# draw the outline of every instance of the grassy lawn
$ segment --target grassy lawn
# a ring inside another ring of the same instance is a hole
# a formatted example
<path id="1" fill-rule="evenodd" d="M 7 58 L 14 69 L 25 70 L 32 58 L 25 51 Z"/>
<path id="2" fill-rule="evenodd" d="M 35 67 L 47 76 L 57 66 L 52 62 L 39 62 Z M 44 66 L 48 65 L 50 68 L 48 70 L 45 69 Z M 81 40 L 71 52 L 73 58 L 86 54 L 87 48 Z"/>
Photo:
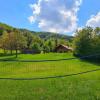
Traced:
<path id="1" fill-rule="evenodd" d="M 6 56 L 1 56 L 0 59 L 4 59 L 15 60 L 47 60 L 60 59 L 69 58 L 73 57 L 73 54 L 69 53 L 68 54 L 62 53 L 61 54 L 57 53 L 48 53 L 46 54 L 19 54 L 17 59 L 16 57 L 15 59 L 15 55 L 11 56 L 10 55 Z"/>
<path id="2" fill-rule="evenodd" d="M 40 80 L 21 81 L 15 80 L 0 80 L 0 100 L 100 100 L 100 71 L 96 71 L 98 72 L 89 73 L 81 75 L 63 78 L 54 79 Z M 0 77 L 25 78 L 44 77 L 58 75 L 62 75 L 76 73 L 95 69 L 100 68 L 100 65 L 88 62 L 83 61 L 79 59 L 75 59 L 77 60 L 60 61 L 50 62 L 26 62 L 0 62 Z M 0 59 L 10 59 L 15 60 L 13 59 L 22 60 L 43 60 L 48 59 L 46 60 L 59 59 L 70 58 L 74 56 L 71 54 L 63 54 L 49 53 L 51 54 L 46 54 L 28 55 L 20 54 L 17 59 L 15 56 L 12 56 L 0 57 Z"/>

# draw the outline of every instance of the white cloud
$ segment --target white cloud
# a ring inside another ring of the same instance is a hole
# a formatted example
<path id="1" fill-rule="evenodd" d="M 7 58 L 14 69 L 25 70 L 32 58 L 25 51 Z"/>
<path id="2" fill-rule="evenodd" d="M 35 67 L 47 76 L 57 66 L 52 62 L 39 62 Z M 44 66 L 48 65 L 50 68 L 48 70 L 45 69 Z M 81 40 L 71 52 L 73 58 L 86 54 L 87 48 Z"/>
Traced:
<path id="1" fill-rule="evenodd" d="M 95 28 L 96 27 L 100 27 L 100 12 L 98 12 L 97 15 L 92 15 L 90 19 L 87 21 L 86 26 L 90 26 Z"/>
<path id="2" fill-rule="evenodd" d="M 78 27 L 77 30 L 80 31 L 84 28 L 82 27 Z"/>
<path id="3" fill-rule="evenodd" d="M 35 21 L 35 17 L 34 16 L 30 16 L 29 18 L 28 16 L 28 20 L 31 22 L 29 23 L 33 23 Z"/>
<path id="4" fill-rule="evenodd" d="M 84 27 L 79 27 L 78 26 L 77 31 L 81 31 Z M 75 32 L 71 35 L 74 36 L 78 33 Z"/>
<path id="5" fill-rule="evenodd" d="M 53 32 L 64 33 L 71 32 L 75 31 L 77 27 L 77 23 L 78 19 L 77 17 L 77 13 L 79 9 L 80 3 L 81 5 L 82 0 L 38 0 L 36 4 L 31 4 L 30 6 L 32 9 L 33 13 L 31 17 L 29 17 L 29 19 L 31 23 L 34 22 L 38 22 L 38 27 L 43 31 L 48 31 Z"/>

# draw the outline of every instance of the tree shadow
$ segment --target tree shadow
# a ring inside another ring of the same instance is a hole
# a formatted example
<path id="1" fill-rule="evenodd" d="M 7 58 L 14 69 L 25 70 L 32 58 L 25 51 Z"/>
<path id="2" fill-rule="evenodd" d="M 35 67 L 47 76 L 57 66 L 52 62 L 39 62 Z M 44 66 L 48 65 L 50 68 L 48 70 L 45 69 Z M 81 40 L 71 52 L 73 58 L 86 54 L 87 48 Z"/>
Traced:
<path id="1" fill-rule="evenodd" d="M 90 55 L 83 56 L 79 55 L 73 54 L 73 56 L 78 58 L 80 60 L 84 62 L 92 63 L 92 64 L 100 66 L 100 54 Z"/>
<path id="2" fill-rule="evenodd" d="M 0 59 L 0 61 L 12 61 L 16 60 L 16 57 L 6 57 L 8 58 L 4 58 Z"/>
<path id="3" fill-rule="evenodd" d="M 91 63 L 95 65 L 96 65 L 100 66 L 100 58 L 96 59 L 95 58 L 93 59 L 94 58 L 90 59 L 81 59 L 79 58 L 81 61 Z"/>
<path id="4" fill-rule="evenodd" d="M 12 54 L 6 54 L 0 53 L 0 61 L 12 61 L 17 59 L 15 54 L 14 53 Z"/>
<path id="5" fill-rule="evenodd" d="M 16 54 L 8 54 L 0 53 L 0 57 L 3 57 L 12 56 Z"/>

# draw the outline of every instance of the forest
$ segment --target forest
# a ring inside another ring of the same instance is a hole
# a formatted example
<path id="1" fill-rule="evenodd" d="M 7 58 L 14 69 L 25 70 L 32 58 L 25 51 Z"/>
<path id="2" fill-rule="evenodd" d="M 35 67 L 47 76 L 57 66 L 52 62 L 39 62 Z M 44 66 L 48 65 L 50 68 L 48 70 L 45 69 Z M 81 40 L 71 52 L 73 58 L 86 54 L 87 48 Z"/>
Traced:
<path id="1" fill-rule="evenodd" d="M 64 44 L 70 46 L 72 45 L 72 38 L 74 37 L 65 35 L 55 33 L 45 32 L 38 32 L 30 31 L 26 29 L 21 29 L 15 28 L 6 24 L 0 23 L 0 42 L 1 40 L 0 45 L 1 48 L 4 52 L 5 55 L 7 52 L 8 51 L 10 51 L 11 56 L 12 55 L 14 50 L 16 51 L 16 58 L 18 53 L 18 52 L 24 50 L 22 49 L 27 49 L 32 50 L 33 48 L 35 52 L 33 53 L 39 53 L 43 52 L 45 53 L 54 52 L 55 47 L 60 44 Z"/>

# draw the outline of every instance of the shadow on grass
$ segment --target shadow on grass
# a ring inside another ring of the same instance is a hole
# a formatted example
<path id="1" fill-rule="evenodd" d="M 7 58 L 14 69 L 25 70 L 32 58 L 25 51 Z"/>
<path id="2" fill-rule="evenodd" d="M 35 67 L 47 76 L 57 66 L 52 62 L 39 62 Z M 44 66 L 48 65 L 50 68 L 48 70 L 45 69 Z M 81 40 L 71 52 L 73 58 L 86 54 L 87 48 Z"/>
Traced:
<path id="1" fill-rule="evenodd" d="M 13 61 L 17 59 L 14 55 L 13 57 L 12 57 L 0 58 L 0 61 Z"/>
<path id="2" fill-rule="evenodd" d="M 73 58 L 69 58 L 57 59 L 53 60 L 55 59 L 51 60 L 45 60 L 47 59 L 43 60 L 21 60 L 24 62 L 42 62 L 53 61 L 57 62 L 58 61 L 64 61 L 67 60 L 65 61 L 70 60 L 79 59 L 83 62 L 88 62 L 96 65 L 100 65 L 100 57 L 98 58 L 93 57 L 95 58 L 91 57 L 93 58 L 84 58 L 83 56 L 83 58 L 75 56 L 75 55 L 73 55 L 74 57 Z M 22 61 L 20 60 L 17 58 L 16 59 L 16 54 L 10 55 L 12 54 L 0 54 L 0 61 Z M 20 54 L 21 53 L 17 54 L 20 55 Z M 27 54 L 26 53 L 26 55 L 27 55 Z"/>
<path id="3" fill-rule="evenodd" d="M 12 61 L 17 59 L 16 56 L 16 54 L 12 53 L 14 54 L 6 54 L 0 53 L 0 61 L 5 61 L 3 60 L 7 61 L 5 60 L 10 61 Z M 19 55 L 19 54 L 18 53 L 18 55 Z"/>
<path id="4" fill-rule="evenodd" d="M 16 54 L 6 54 L 0 53 L 0 57 L 12 56 Z"/>
<path id="5" fill-rule="evenodd" d="M 80 61 L 91 63 L 95 65 L 99 65 L 100 67 L 100 54 L 96 53 L 97 54 L 92 55 L 94 54 L 83 56 L 73 54 L 74 58 L 75 56 L 76 58 L 82 60 Z"/>
<path id="6" fill-rule="evenodd" d="M 90 59 L 81 59 L 79 58 L 81 61 L 90 63 L 96 65 L 100 66 L 100 58 L 96 58 L 92 59 L 94 58 Z"/>

